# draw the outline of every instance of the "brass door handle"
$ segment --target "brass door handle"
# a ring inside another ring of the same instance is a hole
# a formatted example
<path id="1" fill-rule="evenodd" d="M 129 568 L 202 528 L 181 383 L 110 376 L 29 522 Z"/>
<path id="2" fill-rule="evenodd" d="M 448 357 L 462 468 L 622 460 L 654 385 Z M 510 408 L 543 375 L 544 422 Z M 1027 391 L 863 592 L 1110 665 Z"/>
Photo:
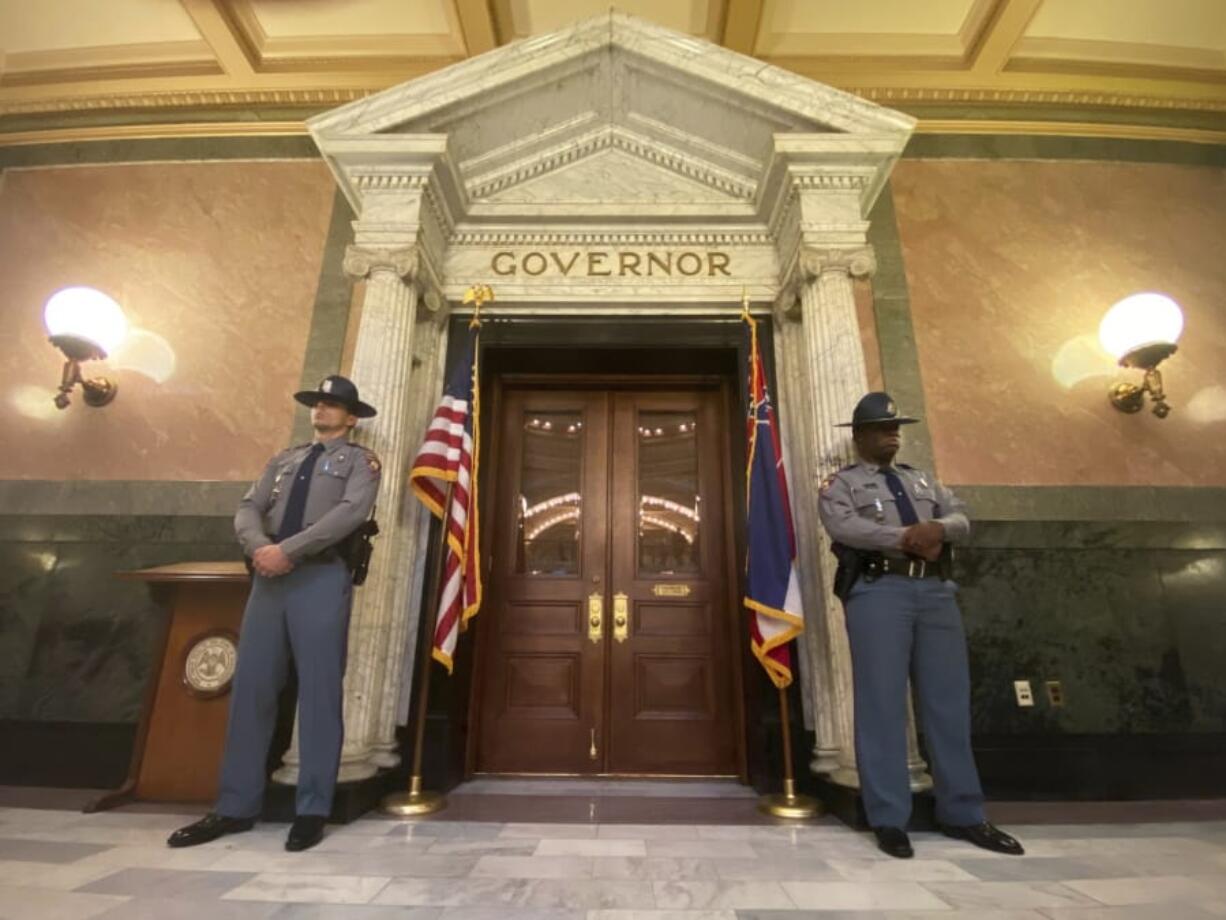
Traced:
<path id="1" fill-rule="evenodd" d="M 623 593 L 614 594 L 614 637 L 617 642 L 624 642 L 629 636 L 628 596 Z"/>
<path id="2" fill-rule="evenodd" d="M 594 643 L 599 643 L 603 637 L 603 597 L 601 593 L 595 592 L 588 597 L 588 639 Z"/>

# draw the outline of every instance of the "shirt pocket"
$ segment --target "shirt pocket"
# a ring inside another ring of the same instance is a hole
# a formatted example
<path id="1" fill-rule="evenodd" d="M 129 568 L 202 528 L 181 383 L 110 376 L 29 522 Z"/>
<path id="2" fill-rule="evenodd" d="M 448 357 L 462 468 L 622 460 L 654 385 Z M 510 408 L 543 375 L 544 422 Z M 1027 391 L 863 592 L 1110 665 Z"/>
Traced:
<path id="1" fill-rule="evenodd" d="M 857 516 L 875 523 L 886 525 L 897 523 L 898 518 L 893 497 L 886 490 L 880 490 L 880 494 L 873 494 L 873 490 L 857 490 L 854 499 Z"/>
<path id="2" fill-rule="evenodd" d="M 934 488 L 930 486 L 916 484 L 911 487 L 911 498 L 920 520 L 931 520 L 939 516 L 939 508 Z"/>

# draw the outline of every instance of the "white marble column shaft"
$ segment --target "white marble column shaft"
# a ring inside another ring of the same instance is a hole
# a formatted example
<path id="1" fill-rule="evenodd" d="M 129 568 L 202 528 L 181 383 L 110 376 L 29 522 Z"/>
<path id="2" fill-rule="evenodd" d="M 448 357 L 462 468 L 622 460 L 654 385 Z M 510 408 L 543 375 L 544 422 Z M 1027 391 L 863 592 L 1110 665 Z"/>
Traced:
<path id="1" fill-rule="evenodd" d="M 388 641 L 388 661 L 383 673 L 382 685 L 374 701 L 376 711 L 372 744 L 375 762 L 381 766 L 395 766 L 400 761 L 396 731 L 401 719 L 405 692 L 412 684 L 411 677 L 415 662 L 429 527 L 431 514 L 407 489 L 403 498 L 401 549 L 396 553 L 397 564 L 408 568 L 403 592 L 397 593 Z M 446 313 L 420 310 L 408 389 L 410 402 L 407 430 L 410 458 L 418 450 L 442 389 L 442 363 L 445 356 Z"/>
<path id="2" fill-rule="evenodd" d="M 791 310 L 798 292 L 790 287 L 778 304 L 775 313 L 776 378 L 780 389 L 779 401 L 784 450 L 791 489 L 802 597 L 807 623 L 799 647 L 807 662 L 808 684 L 801 689 L 809 696 L 804 705 L 816 735 L 814 758 L 810 766 L 814 773 L 831 773 L 837 766 L 838 741 L 832 702 L 830 663 L 823 622 L 824 590 L 819 567 L 814 564 L 819 547 L 820 526 L 815 502 L 817 477 L 810 412 L 804 408 L 812 392 L 798 312 Z"/>

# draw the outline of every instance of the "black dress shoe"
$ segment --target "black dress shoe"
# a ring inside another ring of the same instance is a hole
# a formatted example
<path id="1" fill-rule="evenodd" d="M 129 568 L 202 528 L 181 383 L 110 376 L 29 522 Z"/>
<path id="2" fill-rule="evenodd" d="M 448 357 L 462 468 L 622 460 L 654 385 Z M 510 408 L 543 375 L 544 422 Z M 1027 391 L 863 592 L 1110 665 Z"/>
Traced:
<path id="1" fill-rule="evenodd" d="M 941 832 L 952 838 L 966 840 L 981 848 L 995 852 L 1011 855 L 1024 855 L 1024 848 L 1016 839 L 987 822 L 974 825 L 961 826 L 939 825 Z"/>
<path id="2" fill-rule="evenodd" d="M 915 854 L 905 830 L 895 827 L 886 826 L 873 828 L 879 849 L 891 857 L 902 859 L 910 858 Z"/>
<path id="3" fill-rule="evenodd" d="M 209 812 L 203 819 L 175 831 L 167 840 L 168 846 L 175 848 L 188 847 L 207 843 L 225 835 L 250 830 L 255 824 L 255 818 L 233 818 Z"/>
<path id="4" fill-rule="evenodd" d="M 292 852 L 302 851 L 313 847 L 322 840 L 326 820 L 325 816 L 308 815 L 295 817 L 286 840 L 285 849 Z"/>

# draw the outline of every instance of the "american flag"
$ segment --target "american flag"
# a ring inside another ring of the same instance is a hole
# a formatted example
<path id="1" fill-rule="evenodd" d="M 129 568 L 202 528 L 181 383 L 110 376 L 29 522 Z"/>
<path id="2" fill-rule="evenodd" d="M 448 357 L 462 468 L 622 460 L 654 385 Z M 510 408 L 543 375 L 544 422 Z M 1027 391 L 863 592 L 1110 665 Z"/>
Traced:
<path id="1" fill-rule="evenodd" d="M 477 349 L 479 327 L 474 323 L 469 330 L 465 351 L 446 387 L 409 474 L 412 491 L 446 527 L 445 559 L 431 656 L 451 672 L 459 630 L 480 609 L 481 595 L 479 567 L 478 510 L 477 492 L 479 441 L 479 391 Z"/>
<path id="2" fill-rule="evenodd" d="M 752 650 L 777 688 L 787 687 L 793 679 L 788 643 L 804 629 L 803 611 L 796 565 L 796 547 L 787 482 L 777 423 L 770 399 L 756 333 L 756 324 L 747 311 L 743 314 L 750 336 L 750 350 L 747 487 L 747 545 L 745 606 L 749 609 Z"/>

